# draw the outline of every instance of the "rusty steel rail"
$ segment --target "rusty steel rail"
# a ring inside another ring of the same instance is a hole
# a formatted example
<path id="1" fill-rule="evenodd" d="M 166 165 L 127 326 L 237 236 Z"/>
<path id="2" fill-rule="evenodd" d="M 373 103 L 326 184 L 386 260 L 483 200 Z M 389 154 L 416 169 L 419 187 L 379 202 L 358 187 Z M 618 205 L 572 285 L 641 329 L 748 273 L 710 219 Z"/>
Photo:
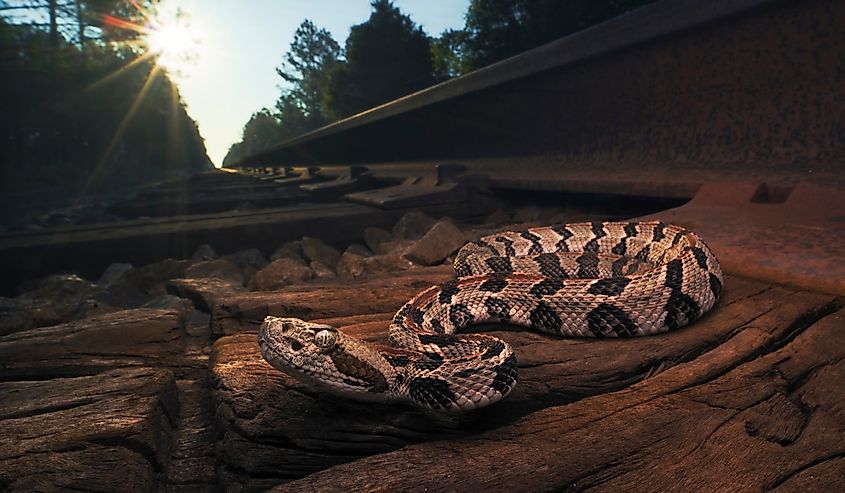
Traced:
<path id="1" fill-rule="evenodd" d="M 243 160 L 235 167 L 350 164 L 365 164 L 378 174 L 384 169 L 457 163 L 501 183 L 529 189 L 536 187 L 591 192 L 619 188 L 638 194 L 692 195 L 702 183 L 725 180 L 743 180 L 793 184 L 802 181 L 844 186 L 843 159 L 845 144 L 840 123 L 845 108 L 844 39 L 833 34 L 845 23 L 845 3 L 833 0 L 790 2 L 761 0 L 719 1 L 665 0 L 469 74 L 410 95 L 314 131 Z"/>

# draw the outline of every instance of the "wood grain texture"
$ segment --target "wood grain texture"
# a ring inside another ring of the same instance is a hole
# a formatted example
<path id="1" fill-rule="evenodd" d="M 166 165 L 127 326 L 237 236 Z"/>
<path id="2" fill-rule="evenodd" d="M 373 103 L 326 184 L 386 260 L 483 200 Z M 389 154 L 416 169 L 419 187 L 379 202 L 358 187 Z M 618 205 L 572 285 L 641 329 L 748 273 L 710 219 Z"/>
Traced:
<path id="1" fill-rule="evenodd" d="M 144 368 L 129 368 L 108 371 L 92 376 L 52 379 L 41 382 L 25 381 L 0 383 L 0 476 L 0 486 L 5 491 L 144 491 L 153 489 L 156 473 L 164 468 L 169 461 L 171 438 L 179 407 L 173 374 L 169 370 Z"/>
<path id="2" fill-rule="evenodd" d="M 829 491 L 842 489 L 842 460 L 845 456 L 845 400 L 840 389 L 845 370 L 842 348 L 845 343 L 845 314 L 841 310 L 815 321 L 816 317 L 794 319 L 781 330 L 771 330 L 771 318 L 757 318 L 730 339 L 690 362 L 680 364 L 624 390 L 587 398 L 567 405 L 549 406 L 501 428 L 456 440 L 426 442 L 335 467 L 279 487 L 272 491 L 537 491 L 583 490 L 612 491 L 756 491 L 778 489 L 785 491 Z"/>
<path id="3" fill-rule="evenodd" d="M 523 491 L 565 488 L 570 476 L 539 482 L 525 482 L 531 471 L 554 467 L 559 446 L 582 458 L 604 451 L 608 462 L 646 447 L 645 439 L 672 442 L 665 447 L 679 446 L 712 431 L 705 424 L 726 419 L 729 413 L 706 414 L 707 404 L 670 401 L 675 414 L 664 414 L 656 407 L 647 407 L 627 418 L 651 430 L 645 438 L 626 435 L 632 427 L 618 423 L 616 413 L 712 382 L 785 345 L 814 322 L 838 308 L 838 301 L 832 296 L 790 290 L 728 276 L 724 296 L 715 310 L 691 327 L 659 336 L 614 340 L 557 339 L 529 332 L 505 330 L 504 325 L 483 327 L 514 345 L 519 363 L 519 383 L 510 397 L 495 406 L 459 416 L 437 416 L 403 406 L 352 402 L 324 396 L 269 366 L 260 356 L 254 332 L 223 337 L 215 344 L 211 364 L 218 425 L 222 432 L 219 475 L 227 488 L 257 489 L 312 474 L 283 487 L 306 490 L 386 491 L 411 489 L 443 491 L 474 487 L 473 478 L 479 474 L 490 475 L 490 482 L 482 487 L 511 491 L 514 485 L 525 485 Z M 780 417 L 756 424 L 757 437 L 769 443 L 795 440 L 801 429 L 798 412 L 781 400 L 775 399 L 755 411 L 761 417 L 773 413 Z M 391 312 L 321 319 L 369 341 L 384 342 Z M 505 459 L 525 462 L 511 473 L 499 466 Z M 360 294 L 355 303 L 367 305 L 366 294 Z M 474 447 L 482 447 L 487 455 L 477 455 Z M 596 468 L 612 469 L 597 462 Z M 702 420 L 702 429 L 692 426 Z M 567 435 L 580 433 L 575 440 Z"/>
<path id="4" fill-rule="evenodd" d="M 236 333 L 242 331 L 256 331 L 264 318 L 269 315 L 294 317 L 306 319 L 340 317 L 398 310 L 406 301 L 427 287 L 455 276 L 451 266 L 443 265 L 390 274 L 354 281 L 312 282 L 283 289 L 278 291 L 245 293 L 228 297 L 216 304 L 212 312 L 211 328 L 214 333 L 220 335 Z"/>
<path id="5" fill-rule="evenodd" d="M 168 359 L 175 360 L 182 356 L 184 321 L 182 315 L 176 310 L 144 308 L 120 311 L 49 327 L 32 329 L 0 337 L 0 381 L 7 380 L 41 379 L 55 377 L 86 375 L 117 367 L 157 365 Z"/>

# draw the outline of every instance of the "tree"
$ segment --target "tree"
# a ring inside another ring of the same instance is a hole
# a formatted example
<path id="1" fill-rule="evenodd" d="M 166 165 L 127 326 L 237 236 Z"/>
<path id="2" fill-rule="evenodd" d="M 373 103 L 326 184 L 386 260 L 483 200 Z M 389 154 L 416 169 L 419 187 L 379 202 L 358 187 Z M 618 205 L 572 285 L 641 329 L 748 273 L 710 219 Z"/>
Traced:
<path id="1" fill-rule="evenodd" d="M 371 16 L 366 22 L 352 27 L 346 43 L 346 61 L 333 66 L 329 71 L 326 89 L 323 95 L 323 106 L 330 118 L 341 118 L 378 105 L 430 85 L 434 82 L 432 52 L 429 39 L 425 32 L 388 0 L 373 0 Z"/>
<path id="2" fill-rule="evenodd" d="M 232 164 L 243 158 L 261 151 L 279 143 L 282 139 L 283 131 L 282 126 L 276 114 L 267 108 L 263 108 L 252 115 L 250 119 L 244 127 L 241 141 L 232 145 L 227 153 L 222 164 L 227 165 Z"/>
<path id="3" fill-rule="evenodd" d="M 223 164 L 232 164 L 240 159 L 324 125 L 332 121 L 410 93 L 434 83 L 432 49 L 427 35 L 408 16 L 404 15 L 388 0 L 374 0 L 369 20 L 352 28 L 344 51 L 325 29 L 318 28 L 313 22 L 306 20 L 300 25 L 277 73 L 287 84 L 272 110 L 265 108 L 255 113 L 245 125 L 242 140 L 231 146 Z M 457 60 L 453 55 L 443 66 L 444 79 L 454 73 Z M 457 39 L 457 34 L 449 36 Z"/>
<path id="4" fill-rule="evenodd" d="M 458 76 L 464 73 L 462 49 L 464 43 L 465 33 L 461 30 L 446 30 L 437 38 L 433 39 L 431 43 L 432 51 L 434 77 L 436 81 L 441 82 Z"/>
<path id="5" fill-rule="evenodd" d="M 142 24 L 145 14 L 153 10 L 156 2 L 151 0 L 138 0 L 133 3 L 122 0 L 11 0 L 0 2 L 0 15 L 4 15 L 9 23 L 16 25 L 26 24 L 28 26 L 46 30 L 49 36 L 49 46 L 55 50 L 65 43 L 73 43 L 83 49 L 86 41 L 103 39 L 113 41 L 137 38 L 138 32 L 121 28 L 111 29 L 105 20 L 109 17 L 119 17 L 124 20 Z M 40 18 L 46 18 L 47 22 L 41 22 Z"/>
<path id="6" fill-rule="evenodd" d="M 341 54 L 340 47 L 327 30 L 319 28 L 307 19 L 297 28 L 289 50 L 285 55 L 283 64 L 277 70 L 278 75 L 291 85 L 290 89 L 284 91 L 277 104 L 280 119 L 284 125 L 290 120 L 292 129 L 304 131 L 314 129 L 327 123 L 322 106 L 322 95 L 326 82 L 326 72 L 336 65 Z"/>
<path id="7" fill-rule="evenodd" d="M 604 21 L 640 7 L 656 0 L 472 0 L 466 16 L 466 22 L 462 44 L 462 68 L 464 72 L 477 69 Z"/>
<path id="8" fill-rule="evenodd" d="M 0 96 L 0 187 L 5 195 L 42 187 L 54 188 L 51 198 L 63 193 L 67 199 L 84 191 L 108 190 L 119 184 L 132 185 L 158 179 L 171 174 L 205 169 L 211 166 L 195 123 L 188 115 L 176 88 L 166 76 L 153 72 L 154 60 L 141 60 L 126 68 L 136 54 L 132 51 L 116 49 L 103 42 L 89 43 L 85 63 L 81 63 L 81 47 L 74 36 L 78 28 L 69 32 L 59 29 L 58 46 L 53 46 L 50 24 L 23 23 L 0 12 Z M 58 9 L 77 3 L 64 0 L 56 3 Z M 32 2 L 33 8 L 41 8 L 46 2 Z M 66 17 L 59 11 L 60 27 Z"/>
<path id="9" fill-rule="evenodd" d="M 472 0 L 467 12 L 463 41 L 464 58 L 463 67 L 466 72 L 491 64 L 525 50 L 531 45 L 526 42 L 525 28 L 522 24 L 525 16 L 526 0 Z"/>
<path id="10" fill-rule="evenodd" d="M 277 68 L 278 75 L 288 84 L 277 101 L 274 109 L 263 108 L 252 115 L 244 128 L 241 141 L 232 145 L 223 161 L 224 165 L 232 164 L 244 157 L 261 151 L 271 146 L 329 123 L 323 105 L 323 96 L 331 67 L 337 65 L 342 54 L 341 48 L 328 31 L 318 27 L 307 18 L 297 29 L 289 49 L 284 56 L 282 65 Z"/>

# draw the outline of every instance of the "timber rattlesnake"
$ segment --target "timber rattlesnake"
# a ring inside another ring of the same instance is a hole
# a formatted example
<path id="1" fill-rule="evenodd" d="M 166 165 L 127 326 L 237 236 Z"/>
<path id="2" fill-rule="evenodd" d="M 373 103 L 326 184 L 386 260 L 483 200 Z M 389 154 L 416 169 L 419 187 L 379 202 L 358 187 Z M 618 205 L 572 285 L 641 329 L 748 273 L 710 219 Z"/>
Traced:
<path id="1" fill-rule="evenodd" d="M 487 334 L 456 334 L 461 328 L 482 323 L 500 322 L 564 336 L 625 337 L 662 333 L 686 325 L 712 308 L 722 292 L 722 273 L 716 258 L 697 235 L 680 227 L 657 222 L 592 222 L 553 226 L 492 235 L 464 245 L 454 261 L 458 278 L 426 289 L 404 305 L 396 314 L 389 328 L 390 346 L 373 345 L 345 335 L 334 328 L 290 318 L 266 317 L 257 337 L 264 357 L 274 367 L 332 393 L 365 400 L 402 400 L 435 410 L 462 411 L 482 407 L 504 398 L 516 382 L 517 361 L 509 344 Z"/>

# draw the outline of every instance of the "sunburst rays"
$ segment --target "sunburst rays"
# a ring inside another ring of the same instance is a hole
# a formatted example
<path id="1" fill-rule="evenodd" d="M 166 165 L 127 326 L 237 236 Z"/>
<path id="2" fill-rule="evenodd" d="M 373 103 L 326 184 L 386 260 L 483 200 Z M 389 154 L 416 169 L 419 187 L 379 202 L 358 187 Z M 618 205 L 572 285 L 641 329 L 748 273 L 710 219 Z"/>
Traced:
<path id="1" fill-rule="evenodd" d="M 164 10 L 159 3 L 157 11 L 146 7 L 133 0 L 127 0 L 139 14 L 137 20 L 129 20 L 109 15 L 103 16 L 103 25 L 113 29 L 138 33 L 138 38 L 116 42 L 122 47 L 127 47 L 135 56 L 125 64 L 87 87 L 86 92 L 91 93 L 104 89 L 111 82 L 133 70 L 142 67 L 148 62 L 152 62 L 143 83 L 101 154 L 89 178 L 86 190 L 103 176 L 108 164 L 126 131 L 157 78 L 165 73 L 176 74 L 180 68 L 180 64 L 186 64 L 196 60 L 196 54 L 190 51 L 199 45 L 197 38 L 192 32 L 185 16 L 179 10 Z M 173 80 L 168 85 L 170 89 L 170 114 L 166 127 L 168 145 L 177 145 L 179 130 L 179 114 L 180 96 Z M 170 155 L 179 154 L 171 151 Z"/>

